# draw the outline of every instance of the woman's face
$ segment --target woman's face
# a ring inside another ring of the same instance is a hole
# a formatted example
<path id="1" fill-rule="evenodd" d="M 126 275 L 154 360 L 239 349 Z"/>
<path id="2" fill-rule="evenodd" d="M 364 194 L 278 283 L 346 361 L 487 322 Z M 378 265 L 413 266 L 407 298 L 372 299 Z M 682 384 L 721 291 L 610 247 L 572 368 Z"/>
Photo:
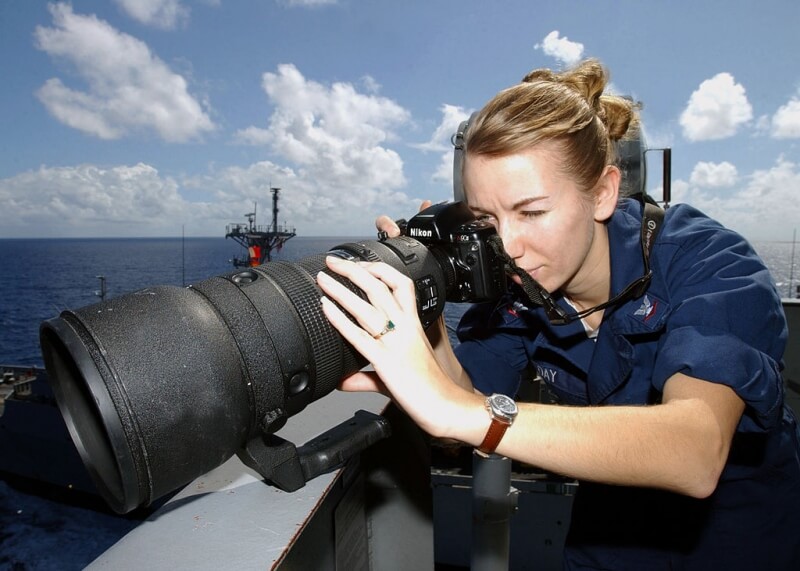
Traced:
<path id="1" fill-rule="evenodd" d="M 463 179 L 468 205 L 478 218 L 489 221 L 495 226 L 507 252 L 520 267 L 550 292 L 559 290 L 571 296 L 585 294 L 601 281 L 607 289 L 609 268 L 607 236 L 602 222 L 610 216 L 616 203 L 616 193 L 610 207 L 606 187 L 608 167 L 598 184 L 599 193 L 590 196 L 582 192 L 571 178 L 559 169 L 560 157 L 555 143 L 541 143 L 530 150 L 521 153 L 498 157 L 468 155 L 464 163 Z M 618 184 L 618 170 L 610 178 Z M 598 295 L 608 295 L 606 290 Z"/>

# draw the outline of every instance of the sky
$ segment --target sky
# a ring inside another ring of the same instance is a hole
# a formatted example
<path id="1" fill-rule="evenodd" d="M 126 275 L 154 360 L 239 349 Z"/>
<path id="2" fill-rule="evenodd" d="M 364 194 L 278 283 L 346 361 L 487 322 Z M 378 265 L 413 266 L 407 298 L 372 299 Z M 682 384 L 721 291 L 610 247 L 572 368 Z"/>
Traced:
<path id="1" fill-rule="evenodd" d="M 77 0 L 72 1 L 0 0 L 0 237 L 94 237 L 223 236 L 228 223 L 241 222 L 257 203 L 258 224 L 270 223 L 270 187 L 281 188 L 279 222 L 306 236 L 372 236 L 377 214 L 410 218 L 424 199 L 440 201 L 452 198 L 452 134 L 460 121 L 534 68 L 563 69 L 586 57 L 598 58 L 610 70 L 612 91 L 640 100 L 648 148 L 672 148 L 672 203 L 688 202 L 752 240 L 791 240 L 800 219 L 800 5 L 796 0 L 619 0 L 507 1 L 463 0 Z M 660 154 L 650 152 L 648 189 L 660 197 Z"/>

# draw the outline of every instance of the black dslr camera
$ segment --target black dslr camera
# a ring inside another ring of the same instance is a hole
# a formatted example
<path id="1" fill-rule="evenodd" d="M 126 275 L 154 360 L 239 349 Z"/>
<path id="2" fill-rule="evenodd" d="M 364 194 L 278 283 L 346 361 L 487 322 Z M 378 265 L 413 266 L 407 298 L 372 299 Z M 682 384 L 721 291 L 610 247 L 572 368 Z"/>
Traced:
<path id="1" fill-rule="evenodd" d="M 477 220 L 464 202 L 436 204 L 419 213 L 406 223 L 400 224 L 402 233 L 421 242 L 434 254 L 446 276 L 448 287 L 447 301 L 459 303 L 474 303 L 498 299 L 506 290 L 505 262 L 492 245 L 492 241 L 499 245 L 494 226 L 487 222 Z"/>

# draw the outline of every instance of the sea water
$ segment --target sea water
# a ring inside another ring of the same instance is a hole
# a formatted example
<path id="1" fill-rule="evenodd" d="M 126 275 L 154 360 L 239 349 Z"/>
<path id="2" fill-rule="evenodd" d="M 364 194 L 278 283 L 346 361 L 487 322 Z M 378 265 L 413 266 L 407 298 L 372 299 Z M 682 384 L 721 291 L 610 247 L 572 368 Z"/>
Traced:
<path id="1" fill-rule="evenodd" d="M 232 257 L 242 257 L 244 252 L 238 244 L 223 238 L 175 238 L 100 239 L 0 239 L 0 365 L 44 366 L 37 337 L 41 321 L 57 316 L 63 309 L 74 309 L 100 301 L 98 295 L 103 275 L 107 299 L 154 285 L 186 286 L 212 276 L 233 272 Z M 794 297 L 792 289 L 800 278 L 792 269 L 793 244 L 789 242 L 762 242 L 754 245 L 773 275 L 783 297 Z M 308 256 L 324 252 L 339 244 L 360 239 L 343 237 L 295 237 L 287 242 L 281 250 L 273 254 L 273 260 L 295 261 Z M 465 304 L 448 304 L 445 314 L 447 325 L 453 329 L 466 308 Z"/>
<path id="2" fill-rule="evenodd" d="M 104 282 L 106 299 L 151 286 L 160 285 L 187 286 L 210 277 L 235 271 L 231 259 L 247 254 L 237 243 L 222 238 L 177 238 L 116 239 L 0 239 L 0 365 L 44 366 L 38 339 L 38 331 L 41 321 L 57 316 L 63 309 L 75 309 L 100 301 L 99 293 Z M 337 245 L 365 238 L 345 237 L 296 237 L 286 242 L 281 251 L 273 252 L 272 259 L 293 262 L 308 256 L 325 252 Z M 462 305 L 447 308 L 446 319 L 453 328 L 466 307 Z"/>

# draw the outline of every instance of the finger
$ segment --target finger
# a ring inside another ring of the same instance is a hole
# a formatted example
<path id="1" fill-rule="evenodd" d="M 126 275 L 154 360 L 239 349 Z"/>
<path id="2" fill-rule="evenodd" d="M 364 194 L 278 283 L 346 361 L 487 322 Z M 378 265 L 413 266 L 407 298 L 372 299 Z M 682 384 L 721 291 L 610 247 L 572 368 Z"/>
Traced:
<path id="1" fill-rule="evenodd" d="M 400 234 L 400 228 L 390 217 L 385 215 L 381 215 L 376 219 L 375 223 L 377 230 L 381 231 L 386 232 L 389 237 L 398 237 Z"/>
<path id="2" fill-rule="evenodd" d="M 373 263 L 364 267 L 370 274 L 377 278 L 387 286 L 391 291 L 400 309 L 405 312 L 410 312 L 417 313 L 417 308 L 416 291 L 413 281 L 407 276 L 396 269 L 386 264 L 378 263 Z M 387 315 L 391 318 L 394 316 L 387 310 Z"/>
<path id="3" fill-rule="evenodd" d="M 382 330 L 386 323 L 387 318 L 386 314 L 333 278 L 321 271 L 317 276 L 317 284 L 327 296 L 339 303 L 358 323 L 362 329 L 371 335 L 375 335 Z"/>
<path id="4" fill-rule="evenodd" d="M 327 266 L 340 275 L 347 278 L 356 286 L 362 290 L 371 304 L 387 313 L 396 312 L 399 308 L 397 301 L 388 286 L 371 274 L 368 268 L 373 264 L 367 263 L 355 263 L 331 256 L 326 258 Z"/>
<path id="5" fill-rule="evenodd" d="M 326 317 L 331 324 L 342 336 L 347 341 L 370 362 L 379 357 L 380 346 L 369 332 L 351 321 L 346 314 L 327 297 L 323 296 L 321 299 L 322 309 Z"/>
<path id="6" fill-rule="evenodd" d="M 342 380 L 339 385 L 339 390 L 347 392 L 377 392 L 389 396 L 389 392 L 375 371 L 360 371 Z"/>
<path id="7" fill-rule="evenodd" d="M 428 208 L 433 204 L 431 200 L 424 200 L 421 204 L 419 208 L 420 212 Z"/>

